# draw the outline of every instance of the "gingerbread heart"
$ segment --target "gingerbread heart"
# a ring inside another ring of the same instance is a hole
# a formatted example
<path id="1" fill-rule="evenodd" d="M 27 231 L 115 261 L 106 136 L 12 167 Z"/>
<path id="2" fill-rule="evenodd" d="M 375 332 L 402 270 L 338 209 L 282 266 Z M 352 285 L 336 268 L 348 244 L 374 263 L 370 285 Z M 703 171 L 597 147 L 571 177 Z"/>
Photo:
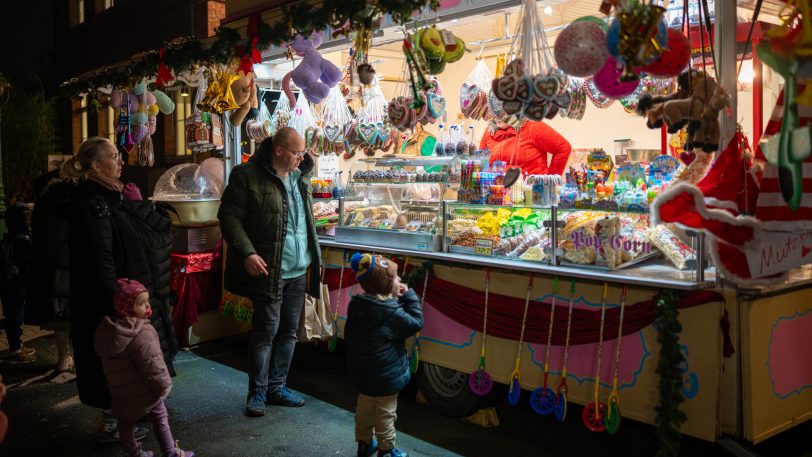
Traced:
<path id="1" fill-rule="evenodd" d="M 519 101 L 507 101 L 503 102 L 503 110 L 508 114 L 516 114 L 522 111 L 524 103 Z"/>
<path id="2" fill-rule="evenodd" d="M 434 93 L 427 93 L 427 104 L 431 115 L 436 119 L 441 117 L 445 112 L 446 106 L 446 102 L 445 98 L 441 96 Z"/>
<path id="3" fill-rule="evenodd" d="M 560 83 L 559 79 L 554 76 L 538 76 L 533 79 L 533 89 L 536 94 L 546 100 L 551 101 L 559 94 Z"/>
<path id="4" fill-rule="evenodd" d="M 494 86 L 493 89 L 496 97 L 505 102 L 515 100 L 517 99 L 518 88 L 519 84 L 519 77 L 512 75 L 504 76 L 493 81 Z"/>
<path id="5" fill-rule="evenodd" d="M 391 134 L 390 130 L 386 128 L 383 122 L 378 122 L 377 125 L 377 131 L 378 139 L 379 139 L 381 143 L 386 143 L 386 141 L 390 139 Z"/>
<path id="6" fill-rule="evenodd" d="M 526 76 L 519 78 L 516 93 L 516 99 L 520 101 L 529 102 L 532 100 L 533 85 L 534 81 L 532 77 Z"/>
<path id="7" fill-rule="evenodd" d="M 524 66 L 522 58 L 516 58 L 507 64 L 503 72 L 503 76 L 509 76 L 514 75 L 518 77 L 524 76 Z"/>
<path id="8" fill-rule="evenodd" d="M 336 125 L 326 125 L 323 130 L 326 138 L 330 143 L 335 143 L 343 141 L 343 130 L 340 126 Z"/>
<path id="9" fill-rule="evenodd" d="M 360 123 L 357 127 L 357 132 L 359 136 L 362 141 L 368 144 L 373 144 L 378 136 L 378 126 L 374 123 Z"/>
<path id="10" fill-rule="evenodd" d="M 471 105 L 472 105 L 481 90 L 476 84 L 471 84 L 464 82 L 461 87 L 460 92 L 460 109 L 465 110 Z"/>
<path id="11" fill-rule="evenodd" d="M 525 106 L 524 117 L 530 120 L 535 121 L 540 121 L 544 118 L 547 113 L 548 107 L 547 103 L 534 102 Z"/>
<path id="12" fill-rule="evenodd" d="M 404 124 L 404 120 L 408 117 L 408 105 L 403 103 L 402 97 L 399 97 L 390 101 L 387 107 L 387 114 L 391 122 L 395 125 L 399 126 Z"/>

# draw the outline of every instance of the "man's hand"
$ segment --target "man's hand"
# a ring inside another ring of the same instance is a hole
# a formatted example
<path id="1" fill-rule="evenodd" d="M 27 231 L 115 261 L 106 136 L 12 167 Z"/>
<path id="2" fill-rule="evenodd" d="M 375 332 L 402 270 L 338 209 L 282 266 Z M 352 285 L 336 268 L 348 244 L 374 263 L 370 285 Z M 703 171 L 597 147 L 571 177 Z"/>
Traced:
<path id="1" fill-rule="evenodd" d="M 246 270 L 250 275 L 254 276 L 261 275 L 268 276 L 269 274 L 267 269 L 267 265 L 263 259 L 259 255 L 255 254 L 250 254 L 244 261 L 244 266 Z"/>

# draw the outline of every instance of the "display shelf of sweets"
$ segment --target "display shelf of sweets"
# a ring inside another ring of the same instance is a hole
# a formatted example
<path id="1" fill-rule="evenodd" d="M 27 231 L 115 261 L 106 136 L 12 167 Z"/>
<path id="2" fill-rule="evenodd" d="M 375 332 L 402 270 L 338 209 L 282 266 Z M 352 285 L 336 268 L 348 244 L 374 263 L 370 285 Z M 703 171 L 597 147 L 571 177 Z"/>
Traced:
<path id="1" fill-rule="evenodd" d="M 512 193 L 509 187 L 505 186 L 506 163 L 502 161 L 495 161 L 492 166 L 483 169 L 483 162 L 479 158 L 460 161 L 460 181 L 456 200 L 461 203 L 494 205 L 499 206 L 512 204 Z"/>
<path id="2" fill-rule="evenodd" d="M 607 270 L 621 269 L 658 256 L 661 251 L 651 242 L 652 230 L 648 214 L 635 211 L 619 211 L 568 209 L 558 208 L 557 215 L 559 230 L 558 235 L 559 261 L 560 265 L 577 266 Z"/>
<path id="3" fill-rule="evenodd" d="M 551 211 L 550 207 L 490 205 L 459 203 L 447 203 L 446 232 L 448 251 L 453 253 L 470 254 L 501 258 L 517 259 L 538 262 L 550 262 L 551 256 L 548 248 L 552 246 L 550 230 Z"/>
<path id="4" fill-rule="evenodd" d="M 385 246 L 424 251 L 441 250 L 441 219 L 439 215 L 448 176 L 448 169 L 454 157 L 444 157 L 439 160 L 412 158 L 407 159 L 385 158 L 364 162 L 370 169 L 351 172 L 352 179 L 346 196 L 366 199 L 369 203 L 352 209 L 344 207 L 340 219 L 341 223 L 336 229 L 336 240 L 373 246 Z"/>

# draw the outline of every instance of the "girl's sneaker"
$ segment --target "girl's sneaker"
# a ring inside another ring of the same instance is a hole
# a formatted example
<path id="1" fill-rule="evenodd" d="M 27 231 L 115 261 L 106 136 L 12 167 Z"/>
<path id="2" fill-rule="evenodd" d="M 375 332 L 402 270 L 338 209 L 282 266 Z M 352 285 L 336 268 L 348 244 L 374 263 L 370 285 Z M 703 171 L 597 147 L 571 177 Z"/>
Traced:
<path id="1" fill-rule="evenodd" d="M 357 457 L 369 457 L 373 455 L 378 449 L 378 445 L 377 440 L 373 437 L 371 443 L 367 443 L 363 441 L 358 441 Z"/>
<path id="2" fill-rule="evenodd" d="M 115 426 L 111 426 L 103 422 L 102 422 L 97 433 L 97 441 L 100 443 L 111 443 L 119 441 L 119 432 L 117 424 Z M 140 441 L 144 439 L 148 433 L 148 429 L 141 426 L 136 426 L 134 429 L 134 437 L 136 441 Z"/>
<path id="3" fill-rule="evenodd" d="M 387 450 L 378 450 L 378 457 L 408 457 L 408 453 L 395 448 Z"/>

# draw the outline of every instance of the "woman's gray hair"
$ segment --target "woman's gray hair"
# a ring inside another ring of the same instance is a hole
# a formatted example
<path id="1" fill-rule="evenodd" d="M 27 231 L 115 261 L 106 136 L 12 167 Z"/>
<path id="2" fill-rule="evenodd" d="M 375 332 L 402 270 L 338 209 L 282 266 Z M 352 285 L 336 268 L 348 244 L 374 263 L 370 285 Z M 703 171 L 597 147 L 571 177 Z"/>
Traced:
<path id="1" fill-rule="evenodd" d="M 92 170 L 91 166 L 93 162 L 102 158 L 101 155 L 107 145 L 112 144 L 109 139 L 102 137 L 91 137 L 84 141 L 80 146 L 76 154 L 62 164 L 61 174 L 63 178 L 76 179 L 83 177 Z"/>

